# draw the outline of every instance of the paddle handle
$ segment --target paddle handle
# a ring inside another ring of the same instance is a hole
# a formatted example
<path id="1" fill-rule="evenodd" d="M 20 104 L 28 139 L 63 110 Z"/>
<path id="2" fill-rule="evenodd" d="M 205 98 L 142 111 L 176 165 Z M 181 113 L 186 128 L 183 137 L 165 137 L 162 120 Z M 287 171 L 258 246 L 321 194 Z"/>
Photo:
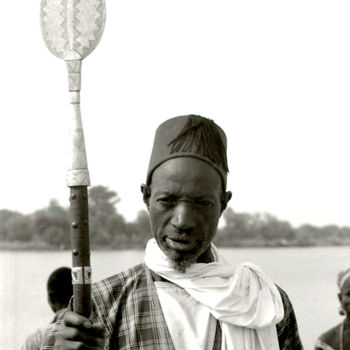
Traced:
<path id="1" fill-rule="evenodd" d="M 89 317 L 91 313 L 91 274 L 90 257 L 89 236 L 88 213 L 88 194 L 86 186 L 74 186 L 70 188 L 70 201 L 71 223 L 71 235 L 72 257 L 72 267 L 73 297 L 73 308 L 75 312 L 86 317 Z"/>
<path id="2" fill-rule="evenodd" d="M 70 188 L 71 237 L 72 255 L 73 307 L 75 312 L 88 318 L 91 313 L 91 276 L 90 253 L 89 235 L 88 194 L 87 188 L 90 184 L 89 172 L 88 170 L 83 129 L 80 107 L 81 67 L 81 60 L 67 61 L 69 91 L 71 108 L 72 109 L 70 135 L 69 160 L 67 179 L 67 184 Z"/>

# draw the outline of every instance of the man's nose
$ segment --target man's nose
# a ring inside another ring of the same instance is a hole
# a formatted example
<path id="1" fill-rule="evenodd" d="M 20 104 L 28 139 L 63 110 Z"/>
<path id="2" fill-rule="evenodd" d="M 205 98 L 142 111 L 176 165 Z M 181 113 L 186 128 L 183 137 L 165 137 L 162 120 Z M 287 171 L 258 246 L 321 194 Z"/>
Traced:
<path id="1" fill-rule="evenodd" d="M 175 208 L 172 216 L 171 223 L 177 230 L 182 231 L 186 231 L 187 233 L 191 233 L 195 226 L 195 217 L 193 209 L 188 203 L 187 203 L 182 202 L 177 204 Z"/>

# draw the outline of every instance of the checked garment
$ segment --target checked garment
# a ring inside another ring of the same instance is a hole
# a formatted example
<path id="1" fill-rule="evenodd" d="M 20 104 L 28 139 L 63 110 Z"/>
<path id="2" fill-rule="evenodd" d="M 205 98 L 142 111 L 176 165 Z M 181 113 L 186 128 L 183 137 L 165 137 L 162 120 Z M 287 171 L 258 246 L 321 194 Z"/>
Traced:
<path id="1" fill-rule="evenodd" d="M 105 350 L 175 350 L 171 337 L 164 318 L 154 283 L 155 279 L 160 281 L 160 277 L 151 272 L 144 264 L 140 264 L 135 267 L 93 284 L 92 288 L 93 304 L 92 322 L 101 321 L 105 326 Z M 297 324 L 292 305 L 286 293 L 279 287 L 284 307 L 284 319 L 276 325 L 280 350 L 303 350 L 299 336 Z M 41 350 L 54 350 L 55 335 L 60 326 L 60 319 Z M 215 350 L 219 350 L 220 338 L 220 328 L 217 326 L 217 332 Z"/>

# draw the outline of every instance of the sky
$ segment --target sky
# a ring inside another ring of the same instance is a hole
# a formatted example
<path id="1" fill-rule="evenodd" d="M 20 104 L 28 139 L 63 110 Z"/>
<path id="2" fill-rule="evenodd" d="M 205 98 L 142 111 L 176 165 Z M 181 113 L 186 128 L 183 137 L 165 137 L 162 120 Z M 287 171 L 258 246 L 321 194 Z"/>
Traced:
<path id="1" fill-rule="evenodd" d="M 144 209 L 139 186 L 144 182 L 155 129 L 164 120 L 174 116 L 193 113 L 211 118 L 225 130 L 227 135 L 229 168 L 228 187 L 234 195 L 229 205 L 237 212 L 267 212 L 296 226 L 306 223 L 320 226 L 329 224 L 350 225 L 350 167 L 349 163 L 350 137 L 350 1 L 299 0 L 285 1 L 129 0 L 107 0 L 107 17 L 103 36 L 96 50 L 83 61 L 81 104 L 91 185 L 103 185 L 117 192 L 121 200 L 116 208 L 129 220 L 134 219 L 138 210 Z M 57 198 L 61 205 L 68 206 L 69 190 L 66 186 L 68 136 L 70 112 L 65 63 L 48 51 L 41 37 L 39 15 L 40 1 L 3 1 L 0 7 L 1 52 L 0 59 L 0 145 L 1 163 L 0 186 L 0 208 L 29 213 L 48 205 L 51 198 Z"/>

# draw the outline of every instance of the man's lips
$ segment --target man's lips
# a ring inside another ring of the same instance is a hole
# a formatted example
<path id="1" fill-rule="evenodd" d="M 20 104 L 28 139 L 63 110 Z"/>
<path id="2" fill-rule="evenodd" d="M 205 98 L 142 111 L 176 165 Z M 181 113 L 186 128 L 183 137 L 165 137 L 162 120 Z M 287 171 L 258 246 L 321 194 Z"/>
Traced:
<path id="1" fill-rule="evenodd" d="M 197 242 L 182 238 L 174 236 L 167 236 L 165 239 L 166 242 L 169 248 L 176 250 L 188 251 L 193 249 L 197 246 Z"/>

